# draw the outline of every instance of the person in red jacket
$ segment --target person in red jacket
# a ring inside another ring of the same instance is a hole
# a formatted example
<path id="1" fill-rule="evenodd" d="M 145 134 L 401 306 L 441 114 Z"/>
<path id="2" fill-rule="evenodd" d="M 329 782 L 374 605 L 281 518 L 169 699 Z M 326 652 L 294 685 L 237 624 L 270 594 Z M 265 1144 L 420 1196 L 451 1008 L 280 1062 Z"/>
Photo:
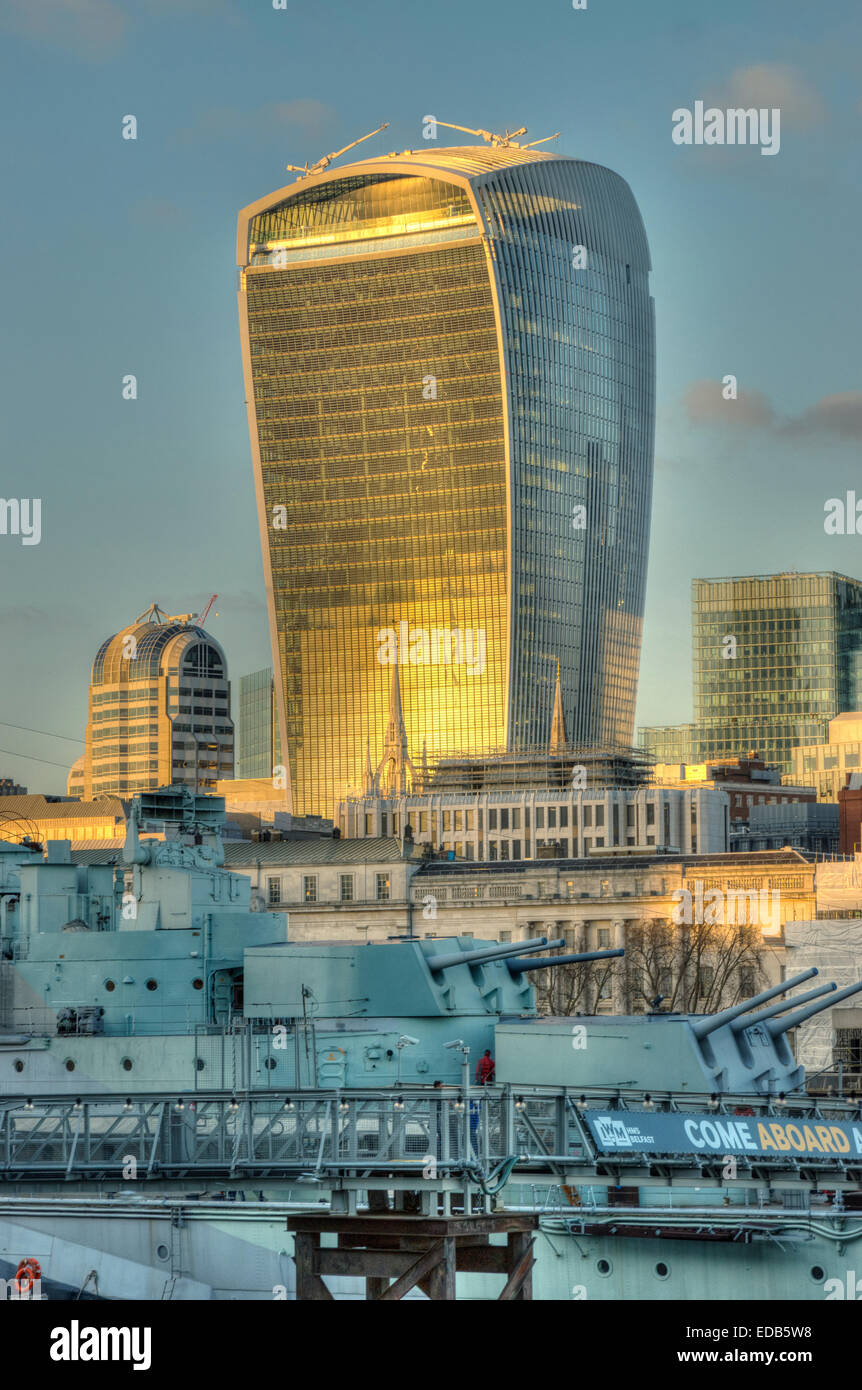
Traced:
<path id="1" fill-rule="evenodd" d="M 490 1084 L 494 1081 L 495 1073 L 495 1064 L 489 1048 L 476 1064 L 475 1079 L 476 1083 L 480 1085 Z"/>

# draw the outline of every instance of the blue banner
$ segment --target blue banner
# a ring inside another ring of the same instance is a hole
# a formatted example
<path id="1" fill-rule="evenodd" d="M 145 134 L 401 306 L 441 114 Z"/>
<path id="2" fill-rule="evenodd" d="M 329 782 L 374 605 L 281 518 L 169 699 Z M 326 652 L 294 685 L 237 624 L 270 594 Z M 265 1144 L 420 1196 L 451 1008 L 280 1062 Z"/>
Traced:
<path id="1" fill-rule="evenodd" d="M 640 1152 L 661 1154 L 688 1153 L 700 1155 L 752 1155 L 775 1158 L 784 1155 L 824 1160 L 840 1158 L 852 1163 L 857 1160 L 862 1164 L 862 1122 L 835 1121 L 811 1116 L 803 1118 L 779 1118 L 773 1115 L 738 1115 L 614 1110 L 605 1112 L 587 1111 L 582 1115 L 598 1151 L 603 1154 Z"/>

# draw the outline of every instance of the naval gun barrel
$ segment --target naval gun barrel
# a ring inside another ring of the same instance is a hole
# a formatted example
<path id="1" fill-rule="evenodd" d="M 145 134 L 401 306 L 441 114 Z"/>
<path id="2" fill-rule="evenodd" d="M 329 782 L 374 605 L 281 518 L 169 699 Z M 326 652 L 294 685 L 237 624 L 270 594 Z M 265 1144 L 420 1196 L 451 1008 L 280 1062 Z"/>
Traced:
<path id="1" fill-rule="evenodd" d="M 698 1039 L 702 1039 L 717 1028 L 734 1020 L 758 1005 L 786 992 L 792 988 L 819 973 L 815 966 L 808 970 L 763 991 L 749 999 L 713 1015 L 709 1015 L 691 1024 L 692 1030 Z"/>
<path id="2" fill-rule="evenodd" d="M 579 963 L 625 956 L 625 949 L 618 949 L 566 954 L 554 957 L 545 957 L 523 960 L 516 960 L 509 963 L 510 972 L 514 974 L 529 971 L 543 969 L 560 964 Z"/>
<path id="3" fill-rule="evenodd" d="M 521 955 L 548 945 L 553 947 L 565 944 L 563 938 L 549 943 L 547 937 L 542 936 L 517 945 L 509 943 L 495 944 L 471 950 L 440 954 L 426 957 L 426 962 L 430 970 L 436 973 L 452 966 L 463 964 L 477 964 L 514 955 Z"/>
<path id="4" fill-rule="evenodd" d="M 862 982 L 858 982 L 831 995 L 830 997 L 811 1004 L 788 1015 L 776 1019 L 766 1024 L 769 1033 L 774 1037 L 788 1030 L 796 1027 L 818 1013 L 859 992 L 862 988 Z"/>
<path id="5" fill-rule="evenodd" d="M 746 1014 L 733 1021 L 730 1025 L 732 1031 L 739 1032 L 772 1018 L 793 1007 L 801 1005 L 827 994 L 834 993 L 837 988 L 837 984 L 831 983 L 819 987 L 790 999 L 779 1000 L 776 1004 L 751 1014 Z"/>

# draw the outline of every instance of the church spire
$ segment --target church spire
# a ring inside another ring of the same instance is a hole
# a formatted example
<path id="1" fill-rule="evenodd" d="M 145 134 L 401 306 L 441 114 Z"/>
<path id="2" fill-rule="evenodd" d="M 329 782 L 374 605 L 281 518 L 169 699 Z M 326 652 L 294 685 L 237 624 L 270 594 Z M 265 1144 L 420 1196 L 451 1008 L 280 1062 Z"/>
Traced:
<path id="1" fill-rule="evenodd" d="M 549 746 L 549 753 L 555 753 L 564 751 L 568 743 L 562 697 L 561 684 L 561 666 L 558 658 L 552 722 Z"/>
<path id="2" fill-rule="evenodd" d="M 384 794 L 393 795 L 404 794 L 408 789 L 408 771 L 411 785 L 417 780 L 415 769 L 409 755 L 407 735 L 403 713 L 398 666 L 396 662 L 392 669 L 389 716 L 384 741 L 383 755 L 377 769 L 374 779 L 376 785 Z"/>
<path id="3" fill-rule="evenodd" d="M 364 795 L 369 798 L 375 794 L 375 789 L 374 774 L 372 768 L 370 750 L 370 738 L 366 738 L 365 782 Z"/>

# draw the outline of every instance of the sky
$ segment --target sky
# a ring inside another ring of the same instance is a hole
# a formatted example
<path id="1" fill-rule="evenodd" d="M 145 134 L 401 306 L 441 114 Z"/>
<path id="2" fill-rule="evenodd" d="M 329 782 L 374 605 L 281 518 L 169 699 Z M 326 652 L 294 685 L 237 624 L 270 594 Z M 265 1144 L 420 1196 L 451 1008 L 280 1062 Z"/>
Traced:
<path id="1" fill-rule="evenodd" d="M 690 584 L 693 577 L 829 569 L 862 578 L 862 537 L 824 532 L 825 502 L 862 486 L 859 262 L 862 9 L 855 0 L 591 0 L 577 11 L 570 0 L 312 0 L 116 0 L 0 0 L 0 170 L 7 216 L 2 220 L 1 495 L 42 500 L 41 541 L 0 534 L 0 772 L 39 792 L 64 793 L 66 768 L 82 750 L 90 666 L 100 643 L 156 601 L 171 614 L 198 611 L 218 592 L 208 626 L 227 651 L 232 678 L 271 663 L 241 366 L 236 299 L 236 219 L 239 208 L 293 180 L 283 166 L 311 162 L 388 120 L 391 126 L 348 159 L 421 146 L 424 116 L 492 130 L 528 126 L 530 140 L 562 131 L 550 149 L 611 167 L 628 181 L 641 210 L 651 247 L 657 335 L 656 469 L 638 723 L 674 723 L 691 716 Z M 675 144 L 672 113 L 695 104 L 781 109 L 780 149 L 770 157 L 753 146 Z M 137 376 L 137 400 L 122 399 L 125 375 Z M 738 399 L 723 401 L 721 382 L 736 376 Z M 137 119 L 137 139 L 121 138 L 127 115 Z"/>

